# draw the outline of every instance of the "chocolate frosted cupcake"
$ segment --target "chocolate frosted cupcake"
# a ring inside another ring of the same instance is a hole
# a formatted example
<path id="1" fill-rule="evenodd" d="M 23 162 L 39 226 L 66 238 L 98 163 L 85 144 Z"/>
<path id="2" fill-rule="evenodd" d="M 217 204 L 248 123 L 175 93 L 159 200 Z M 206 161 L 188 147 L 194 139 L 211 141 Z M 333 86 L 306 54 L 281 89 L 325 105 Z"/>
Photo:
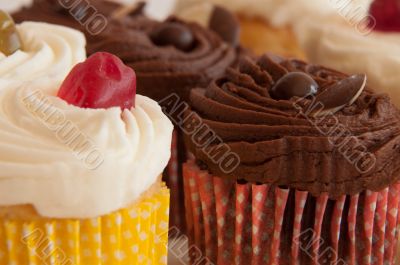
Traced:
<path id="1" fill-rule="evenodd" d="M 263 56 L 257 60 L 243 59 L 237 69 L 230 69 L 224 77 L 210 84 L 206 90 L 193 90 L 191 94 L 192 112 L 186 113 L 185 126 L 189 133 L 187 139 L 193 157 L 184 166 L 185 195 L 188 226 L 193 244 L 200 248 L 209 260 L 217 264 L 241 264 L 245 261 L 254 264 L 394 264 L 399 203 L 400 113 L 391 103 L 387 96 L 375 94 L 367 87 L 365 75 L 348 76 L 326 68 L 294 60 Z M 197 262 L 195 254 L 193 262 Z"/>

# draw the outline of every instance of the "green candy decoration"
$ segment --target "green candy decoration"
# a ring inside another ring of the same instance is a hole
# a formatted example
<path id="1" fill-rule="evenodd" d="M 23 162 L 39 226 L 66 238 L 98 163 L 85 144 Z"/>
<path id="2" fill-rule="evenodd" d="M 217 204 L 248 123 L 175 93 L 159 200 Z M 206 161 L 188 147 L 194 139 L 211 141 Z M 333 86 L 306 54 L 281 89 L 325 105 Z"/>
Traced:
<path id="1" fill-rule="evenodd" d="M 21 49 L 21 40 L 16 27 L 14 21 L 10 15 L 7 12 L 0 10 L 0 52 L 8 56 L 12 54 L 18 50 Z"/>

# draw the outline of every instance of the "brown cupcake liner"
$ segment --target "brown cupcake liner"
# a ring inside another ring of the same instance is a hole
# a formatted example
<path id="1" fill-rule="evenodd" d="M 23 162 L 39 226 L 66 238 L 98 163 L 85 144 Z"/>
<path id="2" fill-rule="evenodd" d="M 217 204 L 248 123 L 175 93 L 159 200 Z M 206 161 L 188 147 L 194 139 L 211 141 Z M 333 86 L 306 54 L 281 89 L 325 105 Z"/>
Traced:
<path id="1" fill-rule="evenodd" d="M 183 234 L 185 231 L 185 213 L 183 188 L 182 169 L 182 164 L 185 160 L 184 155 L 185 151 L 182 145 L 182 135 L 176 128 L 173 133 L 171 149 L 171 157 L 167 167 L 164 173 L 164 180 L 171 191 L 170 223 L 170 227 L 178 228 Z"/>
<path id="2" fill-rule="evenodd" d="M 192 250 L 191 257 L 192 265 L 210 262 L 218 265 L 233 264 L 259 264 L 298 265 L 316 264 L 357 265 L 394 264 L 400 218 L 399 210 L 400 194 L 400 183 L 394 184 L 379 192 L 367 191 L 351 196 L 343 196 L 336 200 L 331 200 L 326 193 L 316 197 L 304 191 L 276 187 L 269 185 L 241 184 L 234 181 L 210 175 L 207 171 L 201 171 L 192 159 L 183 165 L 187 227 Z"/>

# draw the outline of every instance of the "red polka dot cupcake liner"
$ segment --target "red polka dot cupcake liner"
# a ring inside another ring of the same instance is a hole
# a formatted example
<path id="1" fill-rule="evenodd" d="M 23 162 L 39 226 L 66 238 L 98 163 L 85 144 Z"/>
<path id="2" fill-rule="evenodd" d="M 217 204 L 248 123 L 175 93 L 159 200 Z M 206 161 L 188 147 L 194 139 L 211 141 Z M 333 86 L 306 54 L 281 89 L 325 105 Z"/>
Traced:
<path id="1" fill-rule="evenodd" d="M 187 226 L 190 243 L 191 264 L 212 264 L 221 265 L 242 264 L 263 265 L 267 264 L 280 265 L 328 264 L 343 265 L 390 265 L 395 264 L 396 249 L 400 219 L 399 209 L 400 195 L 400 184 L 394 184 L 379 192 L 367 191 L 351 196 L 344 196 L 332 201 L 325 193 L 316 198 L 307 192 L 293 189 L 281 188 L 269 185 L 241 184 L 235 181 L 210 175 L 207 171 L 203 171 L 190 159 L 183 167 Z"/>

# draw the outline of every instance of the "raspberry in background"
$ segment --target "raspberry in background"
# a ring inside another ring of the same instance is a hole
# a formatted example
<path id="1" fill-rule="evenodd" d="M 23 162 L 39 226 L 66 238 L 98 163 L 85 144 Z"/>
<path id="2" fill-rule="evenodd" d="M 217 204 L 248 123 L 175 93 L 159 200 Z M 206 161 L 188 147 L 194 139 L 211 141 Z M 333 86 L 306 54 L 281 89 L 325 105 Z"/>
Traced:
<path id="1" fill-rule="evenodd" d="M 370 10 L 370 14 L 373 18 L 370 22 L 371 27 L 373 26 L 375 30 L 381 31 L 392 32 L 400 32 L 400 0 L 375 0 L 371 6 Z"/>

